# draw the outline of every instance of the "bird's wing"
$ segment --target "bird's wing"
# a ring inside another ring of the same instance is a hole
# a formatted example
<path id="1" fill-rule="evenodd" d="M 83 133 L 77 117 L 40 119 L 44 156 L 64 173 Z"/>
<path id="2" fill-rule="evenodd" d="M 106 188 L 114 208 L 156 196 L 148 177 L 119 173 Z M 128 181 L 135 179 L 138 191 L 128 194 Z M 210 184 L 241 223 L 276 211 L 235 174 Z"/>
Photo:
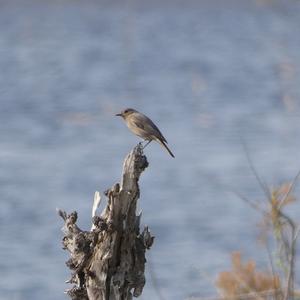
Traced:
<path id="1" fill-rule="evenodd" d="M 132 118 L 132 120 L 136 126 L 145 131 L 152 134 L 166 143 L 168 142 L 166 140 L 158 128 L 153 122 L 151 119 L 144 115 L 140 113 L 137 114 L 134 114 L 134 118 Z"/>

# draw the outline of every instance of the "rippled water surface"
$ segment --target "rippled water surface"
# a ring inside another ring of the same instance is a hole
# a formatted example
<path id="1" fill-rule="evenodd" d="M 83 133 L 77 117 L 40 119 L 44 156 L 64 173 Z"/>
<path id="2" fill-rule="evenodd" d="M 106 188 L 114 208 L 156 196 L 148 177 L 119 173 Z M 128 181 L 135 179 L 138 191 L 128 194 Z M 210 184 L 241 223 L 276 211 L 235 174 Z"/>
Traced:
<path id="1" fill-rule="evenodd" d="M 300 168 L 300 109 L 300 1 L 294 1 L 140 1 L 86 1 L 48 0 L 9 1 L 1 0 L 0 5 L 0 209 L 0 300 L 46 300 L 67 299 L 63 294 L 69 274 L 64 264 L 68 256 L 61 248 L 61 220 L 56 216 L 55 207 L 79 211 L 79 226 L 89 229 L 92 200 L 95 190 L 103 191 L 119 180 L 123 158 L 138 141 L 114 114 L 125 107 L 133 107 L 146 113 L 158 124 L 176 157 L 172 159 L 159 145 L 153 143 L 144 150 L 151 165 L 142 176 L 140 206 L 143 211 L 143 223 L 149 225 L 156 239 L 148 258 L 147 282 L 142 299 L 159 299 L 157 290 L 167 299 L 184 299 L 190 296 L 215 295 L 214 283 L 217 273 L 229 267 L 230 252 L 240 249 L 247 258 L 253 257 L 262 264 L 267 262 L 265 251 L 256 244 L 258 215 L 232 192 L 238 191 L 250 199 L 263 199 L 263 195 L 249 166 L 242 141 L 246 143 L 256 169 L 267 184 L 273 185 L 292 180 Z M 299 215 L 300 209 L 296 204 L 293 212 Z"/>

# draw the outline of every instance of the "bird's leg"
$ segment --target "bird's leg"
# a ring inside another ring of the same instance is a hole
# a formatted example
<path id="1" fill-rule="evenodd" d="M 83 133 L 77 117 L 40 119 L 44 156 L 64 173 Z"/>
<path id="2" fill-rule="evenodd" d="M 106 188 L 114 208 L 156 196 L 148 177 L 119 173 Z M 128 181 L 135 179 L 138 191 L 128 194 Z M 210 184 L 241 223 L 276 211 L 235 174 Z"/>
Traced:
<path id="1" fill-rule="evenodd" d="M 152 140 L 149 140 L 143 147 L 144 150 L 145 148 Z"/>

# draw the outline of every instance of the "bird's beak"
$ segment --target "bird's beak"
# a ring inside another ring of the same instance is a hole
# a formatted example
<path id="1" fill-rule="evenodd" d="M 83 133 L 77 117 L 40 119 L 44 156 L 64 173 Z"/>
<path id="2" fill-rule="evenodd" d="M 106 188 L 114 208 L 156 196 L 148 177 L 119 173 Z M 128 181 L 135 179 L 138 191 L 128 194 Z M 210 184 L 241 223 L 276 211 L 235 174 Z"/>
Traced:
<path id="1" fill-rule="evenodd" d="M 119 113 L 114 116 L 123 116 L 121 115 L 123 114 Z"/>

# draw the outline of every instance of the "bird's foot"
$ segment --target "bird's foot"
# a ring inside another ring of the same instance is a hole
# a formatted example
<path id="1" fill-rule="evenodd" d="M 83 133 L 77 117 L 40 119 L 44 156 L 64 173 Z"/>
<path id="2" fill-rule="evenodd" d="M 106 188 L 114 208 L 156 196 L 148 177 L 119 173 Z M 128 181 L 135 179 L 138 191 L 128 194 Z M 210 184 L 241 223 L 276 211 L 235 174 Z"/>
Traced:
<path id="1" fill-rule="evenodd" d="M 143 144 L 143 149 L 147 148 L 145 147 L 153 140 L 145 140 L 145 142 L 147 142 L 144 146 Z"/>

